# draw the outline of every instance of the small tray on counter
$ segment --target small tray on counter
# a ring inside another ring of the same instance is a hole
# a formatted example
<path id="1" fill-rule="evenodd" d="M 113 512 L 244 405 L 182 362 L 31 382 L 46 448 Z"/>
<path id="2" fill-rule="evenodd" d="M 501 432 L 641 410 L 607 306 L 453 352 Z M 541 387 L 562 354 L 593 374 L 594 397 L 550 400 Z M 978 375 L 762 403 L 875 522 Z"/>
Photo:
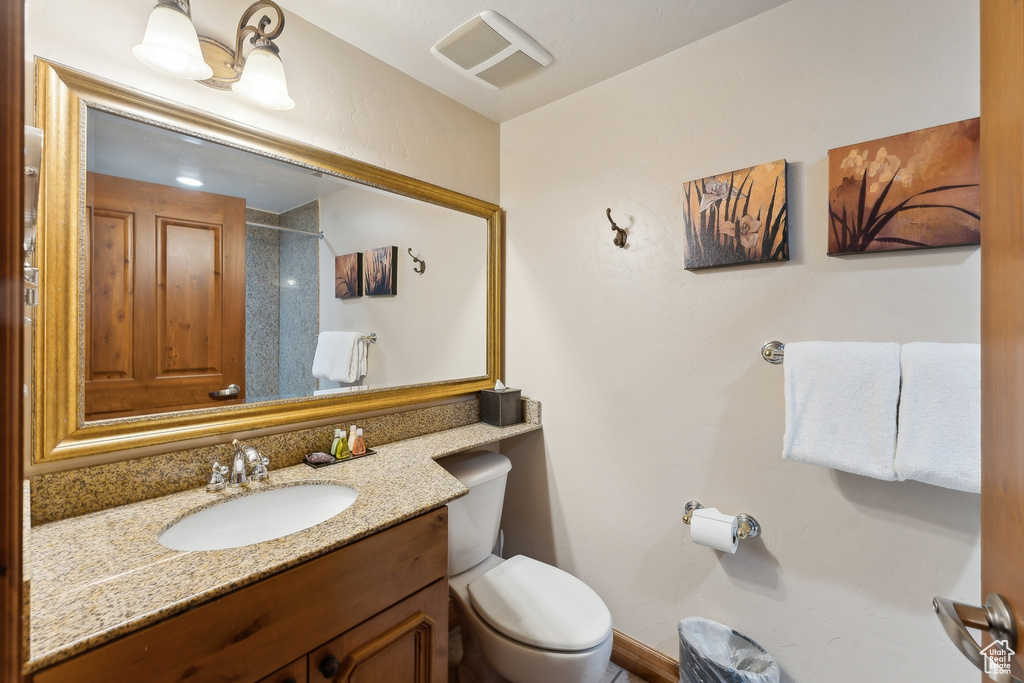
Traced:
<path id="1" fill-rule="evenodd" d="M 336 459 L 331 461 L 320 463 L 311 463 L 307 460 L 303 460 L 304 464 L 312 468 L 317 469 L 342 463 L 365 457 L 376 453 L 376 451 L 368 448 L 365 453 L 357 455 L 352 455 L 344 459 Z"/>

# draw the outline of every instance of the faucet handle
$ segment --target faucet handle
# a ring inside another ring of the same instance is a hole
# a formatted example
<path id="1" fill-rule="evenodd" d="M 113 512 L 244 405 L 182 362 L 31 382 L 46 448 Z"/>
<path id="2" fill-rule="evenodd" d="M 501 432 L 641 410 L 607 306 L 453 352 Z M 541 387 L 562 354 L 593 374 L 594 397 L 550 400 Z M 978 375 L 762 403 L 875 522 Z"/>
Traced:
<path id="1" fill-rule="evenodd" d="M 269 459 L 253 449 L 256 457 L 249 462 L 252 464 L 251 479 L 258 481 L 266 481 L 269 477 L 269 472 L 267 467 L 269 464 Z"/>
<path id="2" fill-rule="evenodd" d="M 214 492 L 224 489 L 226 485 L 226 476 L 230 468 L 215 461 L 212 466 L 212 474 L 206 488 L 208 492 Z"/>
<path id="3" fill-rule="evenodd" d="M 255 447 L 245 444 L 241 444 L 237 447 L 244 455 L 246 462 L 251 468 L 249 478 L 253 481 L 265 481 L 269 476 L 268 467 L 270 460 L 261 454 Z"/>

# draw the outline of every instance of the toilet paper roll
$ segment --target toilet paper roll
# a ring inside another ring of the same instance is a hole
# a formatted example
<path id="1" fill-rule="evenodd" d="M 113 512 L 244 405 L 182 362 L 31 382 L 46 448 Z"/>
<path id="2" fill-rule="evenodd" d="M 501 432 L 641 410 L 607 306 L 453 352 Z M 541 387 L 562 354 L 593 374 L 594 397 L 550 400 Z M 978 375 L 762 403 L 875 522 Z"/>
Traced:
<path id="1" fill-rule="evenodd" d="M 704 508 L 693 511 L 691 519 L 691 539 L 695 543 L 733 554 L 736 552 L 738 541 L 737 529 L 738 525 L 736 517 L 720 513 L 716 508 Z"/>

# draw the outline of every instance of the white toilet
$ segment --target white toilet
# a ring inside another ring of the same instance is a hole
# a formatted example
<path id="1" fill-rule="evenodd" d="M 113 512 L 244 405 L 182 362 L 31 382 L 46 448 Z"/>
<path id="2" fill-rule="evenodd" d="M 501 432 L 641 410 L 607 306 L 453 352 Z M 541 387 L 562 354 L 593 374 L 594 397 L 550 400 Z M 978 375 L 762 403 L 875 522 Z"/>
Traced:
<path id="1" fill-rule="evenodd" d="M 490 553 L 497 540 L 507 476 L 512 464 L 507 457 L 496 452 L 478 452 L 445 458 L 438 463 L 471 490 L 466 496 L 449 503 L 449 589 L 460 623 L 464 648 L 463 662 L 484 683 L 506 680 L 516 683 L 587 683 L 600 680 L 606 670 L 612 649 L 612 616 L 599 596 L 581 580 L 557 568 L 520 555 L 506 560 Z"/>

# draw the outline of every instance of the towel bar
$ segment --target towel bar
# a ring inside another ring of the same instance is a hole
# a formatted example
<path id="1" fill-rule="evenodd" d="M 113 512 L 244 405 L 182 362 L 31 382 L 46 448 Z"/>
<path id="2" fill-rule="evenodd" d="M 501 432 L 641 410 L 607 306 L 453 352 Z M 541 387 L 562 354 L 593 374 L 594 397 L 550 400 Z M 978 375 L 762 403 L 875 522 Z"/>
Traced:
<path id="1" fill-rule="evenodd" d="M 367 342 L 371 344 L 375 344 L 377 340 L 377 336 L 375 332 L 374 332 L 369 335 L 359 337 L 361 341 Z"/>
<path id="2" fill-rule="evenodd" d="M 765 343 L 762 348 L 761 353 L 763 359 L 767 362 L 775 365 L 782 364 L 784 360 L 784 343 L 776 340 L 772 340 Z"/>

